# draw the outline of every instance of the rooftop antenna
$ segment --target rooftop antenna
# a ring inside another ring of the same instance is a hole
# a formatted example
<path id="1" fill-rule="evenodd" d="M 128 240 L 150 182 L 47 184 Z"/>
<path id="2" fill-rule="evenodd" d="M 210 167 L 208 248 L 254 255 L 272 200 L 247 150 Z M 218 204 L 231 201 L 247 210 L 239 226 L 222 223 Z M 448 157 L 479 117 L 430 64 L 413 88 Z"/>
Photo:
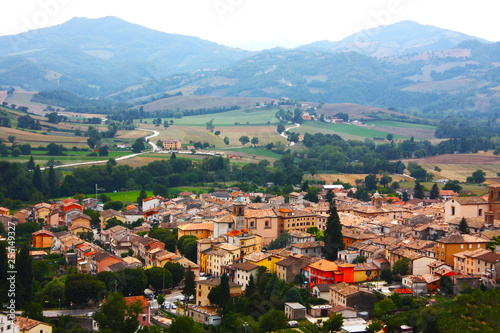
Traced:
<path id="1" fill-rule="evenodd" d="M 96 195 L 95 198 L 98 203 L 98 199 L 97 197 L 98 191 L 101 191 L 105 189 L 98 188 L 98 186 L 99 185 L 95 184 Z"/>

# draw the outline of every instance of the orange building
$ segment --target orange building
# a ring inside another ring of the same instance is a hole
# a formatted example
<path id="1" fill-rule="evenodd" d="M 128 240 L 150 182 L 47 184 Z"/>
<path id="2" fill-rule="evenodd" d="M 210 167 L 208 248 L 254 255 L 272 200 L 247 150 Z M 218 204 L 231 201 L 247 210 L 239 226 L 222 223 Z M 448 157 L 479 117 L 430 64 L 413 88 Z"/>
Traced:
<path id="1" fill-rule="evenodd" d="M 436 259 L 445 263 L 451 266 L 455 265 L 454 264 L 454 254 L 468 250 L 475 250 L 480 248 L 485 249 L 487 244 L 489 240 L 465 234 L 455 234 L 436 240 L 435 252 L 436 254 Z"/>
<path id="2" fill-rule="evenodd" d="M 341 264 L 337 265 L 335 262 L 323 259 L 309 265 L 310 277 L 310 286 L 312 287 L 317 284 L 328 284 L 344 282 L 347 283 L 354 283 L 354 265 L 346 263 Z"/>
<path id="3" fill-rule="evenodd" d="M 6 215 L 10 215 L 10 209 L 2 207 L 0 207 L 0 214 Z"/>
<path id="4" fill-rule="evenodd" d="M 150 309 L 149 303 L 144 296 L 132 296 L 130 297 L 126 297 L 124 298 L 127 306 L 129 306 L 134 303 L 139 302 L 141 303 L 142 311 L 138 316 L 139 325 L 144 326 L 150 326 L 151 323 L 150 318 L 151 318 Z"/>
<path id="5" fill-rule="evenodd" d="M 202 239 L 211 237 L 213 234 L 213 222 L 205 222 L 203 223 L 193 223 L 182 225 L 178 227 L 178 238 L 180 239 L 182 236 L 187 235 L 191 235 L 197 237 L 198 239 Z"/>
<path id="6" fill-rule="evenodd" d="M 33 240 L 32 244 L 34 248 L 48 248 L 52 246 L 53 244 L 53 240 L 54 236 L 52 232 L 43 229 L 33 233 L 32 232 Z"/>
<path id="7" fill-rule="evenodd" d="M 178 150 L 182 148 L 180 140 L 174 140 L 168 139 L 162 141 L 163 143 L 163 149 L 166 150 L 176 149 Z"/>

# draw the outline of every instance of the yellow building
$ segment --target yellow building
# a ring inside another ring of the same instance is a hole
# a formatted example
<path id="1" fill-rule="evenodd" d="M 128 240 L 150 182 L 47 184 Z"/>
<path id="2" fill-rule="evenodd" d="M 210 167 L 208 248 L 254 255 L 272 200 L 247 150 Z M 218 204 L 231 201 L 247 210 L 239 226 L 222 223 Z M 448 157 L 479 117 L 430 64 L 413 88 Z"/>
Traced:
<path id="1" fill-rule="evenodd" d="M 454 254 L 468 250 L 486 249 L 486 245 L 490 241 L 485 239 L 465 234 L 455 234 L 436 240 L 435 252 L 437 260 L 442 261 L 451 266 L 454 264 Z"/>
<path id="2" fill-rule="evenodd" d="M 164 150 L 168 150 L 177 149 L 178 150 L 182 148 L 180 140 L 176 140 L 169 139 L 161 141 L 163 142 L 163 148 Z"/>
<path id="3" fill-rule="evenodd" d="M 262 237 L 256 234 L 252 234 L 248 229 L 242 229 L 241 231 L 237 230 L 232 230 L 234 231 L 229 232 L 225 235 L 228 243 L 240 247 L 241 256 L 251 253 L 256 252 L 260 252 L 262 248 Z"/>
<path id="4" fill-rule="evenodd" d="M 35 219 L 37 220 L 42 219 L 46 224 L 48 216 L 52 210 L 52 205 L 45 203 L 38 203 L 40 204 L 36 204 L 34 209 L 35 213 Z"/>
<path id="5" fill-rule="evenodd" d="M 259 252 L 255 252 L 247 255 L 243 257 L 243 262 L 247 262 L 252 263 L 256 265 L 266 267 L 267 271 L 271 273 L 275 273 L 277 268 L 276 263 L 284 259 L 284 256 L 274 255 L 269 253 Z"/>
<path id="6" fill-rule="evenodd" d="M 370 281 L 375 278 L 379 276 L 380 270 L 375 264 L 371 263 L 365 263 L 361 264 L 355 264 L 354 267 L 354 283 L 362 282 L 366 281 Z"/>
<path id="7" fill-rule="evenodd" d="M 10 215 L 10 209 L 2 207 L 0 207 L 0 214 L 6 215 Z"/>
<path id="8" fill-rule="evenodd" d="M 100 212 L 100 223 L 101 229 L 105 229 L 107 221 L 110 219 L 115 218 L 121 222 L 122 223 L 126 223 L 126 219 L 122 212 L 111 209 L 110 209 Z"/>
<path id="9" fill-rule="evenodd" d="M 182 225 L 178 227 L 178 239 L 185 235 L 191 235 L 197 237 L 198 239 L 202 239 L 212 237 L 213 233 L 213 222 L 205 222 L 201 223 L 193 223 Z"/>
<path id="10" fill-rule="evenodd" d="M 52 247 L 53 243 L 54 234 L 51 232 L 43 229 L 36 232 L 32 233 L 33 238 L 32 245 L 35 248 L 48 248 Z"/>
<path id="11" fill-rule="evenodd" d="M 318 226 L 318 218 L 316 214 L 312 212 L 304 210 L 295 210 L 295 211 L 288 209 L 284 208 L 276 209 L 276 214 L 278 215 L 279 223 L 279 229 L 280 233 L 286 230 L 286 231 L 297 230 L 301 231 L 306 232 L 309 228 Z"/>
<path id="12" fill-rule="evenodd" d="M 210 302 L 208 298 L 209 293 L 212 288 L 220 284 L 220 278 L 215 278 L 213 279 L 209 279 L 196 281 L 196 306 L 209 306 Z M 231 296 L 242 295 L 242 286 L 233 282 L 229 282 L 230 292 Z"/>

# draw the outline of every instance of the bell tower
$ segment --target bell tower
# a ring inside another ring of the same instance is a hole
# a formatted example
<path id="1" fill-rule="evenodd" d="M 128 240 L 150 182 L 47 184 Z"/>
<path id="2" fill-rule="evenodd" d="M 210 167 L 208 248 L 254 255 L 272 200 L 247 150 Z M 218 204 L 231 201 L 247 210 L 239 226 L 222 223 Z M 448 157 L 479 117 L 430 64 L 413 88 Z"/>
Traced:
<path id="1" fill-rule="evenodd" d="M 493 216 L 493 219 L 500 219 L 500 185 L 499 183 L 488 186 L 489 190 L 488 198 L 489 208 L 489 209 Z"/>
<path id="2" fill-rule="evenodd" d="M 244 228 L 245 228 L 245 212 L 246 204 L 243 200 L 242 197 L 239 197 L 234 201 L 233 206 L 233 214 L 235 222 L 235 230 L 240 230 Z"/>

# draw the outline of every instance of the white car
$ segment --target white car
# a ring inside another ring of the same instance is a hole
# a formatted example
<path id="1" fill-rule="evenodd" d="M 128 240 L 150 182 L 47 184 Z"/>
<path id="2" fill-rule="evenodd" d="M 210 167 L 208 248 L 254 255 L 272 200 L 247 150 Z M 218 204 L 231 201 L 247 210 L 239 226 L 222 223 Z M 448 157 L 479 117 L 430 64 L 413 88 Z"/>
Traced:
<path id="1" fill-rule="evenodd" d="M 170 309 L 170 304 L 164 304 L 164 309 Z"/>
<path id="2" fill-rule="evenodd" d="M 87 315 L 88 317 L 92 317 L 93 316 L 93 312 L 89 312 Z"/>
<path id="3" fill-rule="evenodd" d="M 174 309 L 176 309 L 177 306 L 174 304 L 172 304 L 171 308 Z"/>

